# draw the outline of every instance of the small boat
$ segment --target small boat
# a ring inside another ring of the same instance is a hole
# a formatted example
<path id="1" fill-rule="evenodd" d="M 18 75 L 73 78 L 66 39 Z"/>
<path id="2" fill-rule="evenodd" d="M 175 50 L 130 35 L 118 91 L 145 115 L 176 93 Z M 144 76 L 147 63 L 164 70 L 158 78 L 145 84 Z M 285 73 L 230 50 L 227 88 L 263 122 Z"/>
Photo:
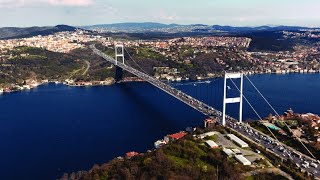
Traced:
<path id="1" fill-rule="evenodd" d="M 227 86 L 227 89 L 230 90 L 231 89 L 230 86 Z"/>
<path id="2" fill-rule="evenodd" d="M 209 81 L 205 81 L 205 83 L 209 83 L 208 84 L 212 82 L 208 80 Z"/>

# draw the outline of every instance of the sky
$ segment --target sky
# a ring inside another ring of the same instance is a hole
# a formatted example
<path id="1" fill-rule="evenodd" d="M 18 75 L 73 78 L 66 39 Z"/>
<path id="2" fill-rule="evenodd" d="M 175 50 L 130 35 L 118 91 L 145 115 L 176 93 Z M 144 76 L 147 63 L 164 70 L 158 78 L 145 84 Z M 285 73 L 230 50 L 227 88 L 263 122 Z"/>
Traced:
<path id="1" fill-rule="evenodd" d="M 105 24 L 127 22 L 151 22 L 187 24 L 198 24 L 244 26 L 277 25 L 296 25 L 312 27 L 320 27 L 320 0 L 0 0 L 0 27 L 17 27 L 42 26 L 64 24 L 75 26 L 84 25 Z"/>

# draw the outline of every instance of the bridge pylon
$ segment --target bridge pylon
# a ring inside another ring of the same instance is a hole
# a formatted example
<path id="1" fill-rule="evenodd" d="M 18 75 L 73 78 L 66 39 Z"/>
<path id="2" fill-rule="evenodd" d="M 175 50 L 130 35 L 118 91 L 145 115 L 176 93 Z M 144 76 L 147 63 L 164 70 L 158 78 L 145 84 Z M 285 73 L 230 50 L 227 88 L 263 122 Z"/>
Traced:
<path id="1" fill-rule="evenodd" d="M 115 47 L 115 55 L 116 65 L 118 64 L 118 60 L 119 58 L 122 59 L 122 63 L 124 64 L 125 63 L 124 52 L 124 45 L 122 44 L 116 44 Z"/>
<path id="2" fill-rule="evenodd" d="M 226 105 L 229 104 L 234 103 L 238 103 L 240 104 L 239 109 L 239 122 L 242 123 L 242 113 L 243 105 L 242 107 L 243 93 L 243 73 L 225 73 L 224 82 L 224 89 L 223 106 L 223 110 L 222 125 L 225 126 L 226 124 Z M 227 80 L 230 79 L 240 79 L 240 88 L 238 89 L 236 90 L 240 90 L 240 94 L 239 97 L 229 98 L 227 98 Z"/>

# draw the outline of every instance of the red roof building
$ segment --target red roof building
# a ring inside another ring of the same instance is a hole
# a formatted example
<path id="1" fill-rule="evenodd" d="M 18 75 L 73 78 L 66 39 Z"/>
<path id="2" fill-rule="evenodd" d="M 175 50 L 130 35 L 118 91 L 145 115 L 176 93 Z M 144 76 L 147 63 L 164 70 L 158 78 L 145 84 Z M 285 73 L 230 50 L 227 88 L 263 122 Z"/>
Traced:
<path id="1" fill-rule="evenodd" d="M 133 157 L 137 155 L 139 155 L 139 153 L 132 151 L 133 152 L 128 152 L 126 153 L 126 157 L 129 158 Z"/>
<path id="2" fill-rule="evenodd" d="M 178 132 L 180 133 L 177 133 L 169 135 L 170 138 L 177 140 L 182 138 L 188 133 L 182 132 Z"/>
<path id="3" fill-rule="evenodd" d="M 185 132 L 180 132 L 178 133 L 173 134 L 169 135 L 168 134 L 165 138 L 165 141 L 168 142 L 174 140 L 178 140 L 184 137 L 187 133 Z"/>

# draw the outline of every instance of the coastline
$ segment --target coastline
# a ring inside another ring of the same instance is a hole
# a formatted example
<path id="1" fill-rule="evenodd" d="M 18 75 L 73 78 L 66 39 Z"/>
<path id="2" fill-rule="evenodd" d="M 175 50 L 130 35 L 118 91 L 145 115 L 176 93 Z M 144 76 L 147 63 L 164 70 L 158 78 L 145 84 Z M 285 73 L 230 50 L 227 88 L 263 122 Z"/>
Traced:
<path id="1" fill-rule="evenodd" d="M 20 97 L 38 97 L 36 96 L 47 94 L 43 99 L 47 99 L 49 97 L 54 97 L 52 100 L 56 101 L 56 98 L 59 97 L 63 100 L 64 99 L 68 102 L 72 102 L 78 105 L 77 101 L 70 101 L 76 99 L 81 100 L 81 95 L 89 93 L 95 96 L 88 96 L 88 98 L 83 98 L 89 101 L 87 102 L 93 104 L 89 106 L 94 110 L 89 109 L 87 110 L 88 114 L 90 111 L 95 113 L 94 108 L 99 107 L 97 108 L 103 107 L 109 105 L 112 106 L 116 97 L 120 97 L 118 95 L 114 96 L 113 93 L 108 93 L 111 92 L 123 94 L 127 98 L 123 100 L 124 103 L 131 99 L 134 100 L 132 97 L 128 97 L 127 91 L 118 91 L 124 86 L 115 84 L 115 85 L 110 87 L 86 88 L 77 88 L 69 87 L 69 88 L 65 85 L 61 84 L 55 85 L 53 82 L 49 85 L 45 85 L 34 90 L 23 92 L 15 93 L 14 95 L 6 96 L 9 98 L 2 98 L 3 106 L 8 106 L 15 114 L 14 106 L 7 105 L 7 102 L 12 102 L 12 104 L 19 102 L 14 99 L 25 99 Z M 153 132 L 155 133 L 154 137 L 150 138 L 142 143 L 137 143 L 136 145 L 130 146 L 126 148 L 122 145 L 127 140 L 120 141 L 121 143 L 119 146 L 119 152 L 113 153 L 113 149 L 108 147 L 108 145 L 103 146 L 108 143 L 103 142 L 97 146 L 94 146 L 87 142 L 83 142 L 88 146 L 92 146 L 93 148 L 102 146 L 104 152 L 110 155 L 104 155 L 108 158 L 104 158 L 108 161 L 116 157 L 120 156 L 124 156 L 126 152 L 133 151 L 141 152 L 145 152 L 153 147 L 154 141 L 163 137 L 164 135 L 173 133 L 183 129 L 188 126 L 196 127 L 192 122 L 197 120 L 188 121 L 184 120 L 187 113 L 183 113 L 184 111 L 180 111 L 179 109 L 175 109 L 172 111 L 166 111 L 170 117 L 173 111 L 179 115 L 173 117 L 172 119 L 178 119 L 177 122 L 179 122 L 179 127 L 176 129 L 170 129 L 170 131 L 161 131 L 161 133 Z M 123 85 L 131 89 L 133 87 L 137 87 L 136 94 L 131 94 L 132 96 L 136 95 L 143 94 L 143 93 L 148 94 L 147 102 L 152 101 L 153 94 L 155 89 L 147 83 L 142 83 L 136 82 L 138 83 L 128 83 Z M 309 77 L 313 79 L 319 79 L 319 74 L 311 75 L 307 75 L 293 74 L 291 75 L 255 75 L 252 77 L 258 77 L 258 79 L 261 77 L 271 77 L 265 79 L 271 79 L 273 78 L 278 79 L 278 77 L 281 79 L 288 79 L 281 77 L 286 77 L 293 76 L 302 81 L 306 78 L 299 78 L 299 76 L 304 76 L 308 78 Z M 133 112 L 128 117 L 122 118 L 116 117 L 112 108 L 112 111 L 99 111 L 100 112 L 105 112 L 105 115 L 101 114 L 102 115 L 97 114 L 97 116 L 108 116 L 108 119 L 118 119 L 122 121 L 118 124 L 125 124 L 122 122 L 127 122 L 125 118 L 129 118 L 128 122 L 141 123 L 137 121 L 130 120 L 130 117 L 134 117 L 134 112 L 135 114 L 136 109 L 131 109 Z M 72 166 L 80 170 L 82 169 L 87 170 L 86 164 L 90 166 L 96 163 L 100 164 L 102 160 L 96 157 L 92 158 L 82 164 L 78 166 Z M 80 114 L 85 113 L 79 108 L 75 108 L 77 109 L 67 112 L 72 116 L 71 114 Z M 108 135 L 94 136 L 98 139 L 103 137 L 107 142 L 112 140 L 116 138 L 108 138 L 109 134 Z M 42 107 L 46 108 L 50 101 L 46 101 L 42 104 L 37 106 L 32 105 L 32 106 L 37 108 Z M 106 102 L 109 98 L 109 103 L 103 103 L 103 106 L 99 104 L 101 96 L 105 97 Z M 142 124 L 136 125 L 142 127 L 149 127 L 145 129 L 149 129 L 153 126 L 143 126 L 146 124 L 146 120 L 142 120 Z M 133 142 L 135 141 L 133 140 L 143 136 L 143 133 L 134 138 L 123 138 Z M 309 109 L 308 111 L 303 110 L 297 108 L 299 112 L 307 112 L 311 111 L 319 114 L 320 112 Z M 96 125 L 97 128 L 101 127 L 108 127 L 108 123 L 106 121 L 106 126 L 100 124 Z M 216 83 L 220 82 L 220 84 L 223 80 L 219 78 L 217 79 L 212 79 L 212 81 L 216 81 Z M 115 131 L 121 132 L 124 128 L 119 125 L 119 128 Z M 133 130 L 124 136 L 130 136 L 130 133 L 137 133 L 137 131 Z M 160 99 L 167 96 L 166 94 L 160 93 Z M 82 120 L 82 122 L 88 122 L 91 123 L 90 119 L 83 118 L 87 120 Z M 32 103 L 32 98 L 26 100 L 26 103 Z M 94 118 L 101 119 L 98 121 L 102 122 L 104 118 L 96 117 Z M 160 120 L 155 122 L 166 123 L 166 121 Z M 98 104 L 92 103 L 92 100 L 99 100 L 95 102 L 99 103 Z M 143 104 L 142 109 L 150 104 Z M 203 86 L 206 90 L 206 85 L 199 85 L 199 88 Z M 317 88 L 313 88 L 313 92 L 317 92 Z M 270 80 L 268 84 L 271 84 L 275 81 Z M 301 96 L 294 96 L 290 98 L 303 97 Z M 96 130 L 92 128 L 92 132 L 90 131 L 87 133 L 91 133 Z M 187 85 L 180 88 L 189 88 Z M 82 133 L 79 132 L 79 134 L 75 133 L 75 137 Z M 291 100 L 286 102 L 291 105 Z M 70 98 L 68 94 L 74 94 Z M 190 116 L 188 112 L 188 117 L 192 117 L 192 112 Z M 68 154 L 72 149 L 70 150 L 66 150 Z M 31 108 L 24 108 L 29 111 Z M 172 125 L 168 121 L 168 126 Z M 143 118 L 143 116 L 138 116 L 139 118 Z M 74 119 L 79 119 L 79 117 L 75 117 Z M 155 102 L 163 102 L 162 100 Z M 111 112 L 111 116 L 107 113 Z M 102 134 L 106 134 L 106 132 L 102 132 Z M 194 86 L 192 84 L 190 87 L 191 88 Z M 149 123 L 154 124 L 154 121 Z M 83 153 L 78 156 L 83 156 Z M 139 101 L 135 103 L 142 103 Z M 7 108 L 3 110 L 8 111 Z M 68 170 L 66 172 L 73 172 Z M 159 107 L 162 108 L 168 108 L 166 107 Z M 82 124 L 84 125 L 84 127 L 87 123 Z M 59 89 L 59 92 L 55 91 Z M 76 91 L 78 93 L 72 93 Z M 114 97 L 114 99 L 110 99 L 110 98 Z M 37 102 L 36 98 L 34 102 Z M 165 102 L 171 102 L 166 100 Z M 178 118 L 182 116 L 184 118 Z M 184 122 L 180 124 L 180 121 Z M 45 126 L 48 123 L 44 123 Z M 54 118 L 52 121 L 55 122 Z M 170 99 L 172 97 L 167 97 Z M 47 111 L 45 109 L 45 114 Z M 156 112 L 155 110 L 151 112 Z M 161 117 L 156 114 L 156 116 Z M 57 119 L 58 123 L 60 121 Z M 5 117 L 5 114 L 2 116 Z M 121 101 L 121 97 L 119 101 Z M 141 111 L 140 114 L 144 110 Z M 181 112 L 184 114 L 180 114 Z M 171 122 L 175 122 L 174 120 Z M 279 111 L 283 112 L 282 110 Z M 142 132 L 144 131 L 139 130 Z M 49 89 L 49 91 L 46 90 Z M 60 100 L 58 99 L 60 103 Z M 184 105 L 181 106 L 184 107 Z M 180 82 L 183 83 L 185 82 Z M 22 103 L 17 103 L 20 104 Z M 177 108 L 179 107 L 174 107 Z M 59 116 L 61 115 L 56 115 Z M 135 128 L 138 129 L 140 128 Z M 114 133 L 109 133 L 112 134 Z"/>
<path id="2" fill-rule="evenodd" d="M 115 84 L 114 79 L 110 80 L 102 81 L 82 82 L 75 82 L 77 83 L 72 82 L 72 83 L 65 81 L 50 81 L 46 80 L 39 82 L 34 82 L 36 83 L 21 86 L 19 85 L 12 85 L 11 87 L 7 87 L 2 89 L 0 89 L 0 95 L 11 93 L 13 93 L 23 91 L 34 89 L 40 86 L 51 83 L 54 84 L 61 84 L 72 87 L 88 87 L 105 86 L 109 86 Z"/>
<path id="3" fill-rule="evenodd" d="M 112 85 L 116 83 L 120 83 L 141 82 L 146 82 L 146 81 L 137 77 L 127 77 L 122 80 L 118 82 L 116 82 L 114 78 L 111 78 L 105 81 L 99 81 L 79 82 L 75 82 L 71 80 L 59 81 L 52 81 L 44 80 L 41 82 L 35 82 L 32 84 L 22 86 L 16 85 L 14 85 L 10 88 L 0 88 L 0 95 L 17 92 L 26 90 L 30 90 L 49 83 L 62 84 L 72 87 L 91 87 L 104 86 L 108 86 Z M 313 71 L 311 72 L 307 71 L 295 72 L 289 71 L 273 72 L 247 71 L 243 71 L 244 74 L 249 76 L 254 75 L 274 74 L 277 75 L 299 74 L 320 74 L 320 70 L 318 71 Z M 196 81 L 205 81 L 210 79 L 221 78 L 223 77 L 223 74 L 213 74 L 215 75 L 205 76 L 198 76 L 197 79 L 193 79 L 187 78 L 183 79 L 179 77 L 179 78 L 167 80 L 163 79 L 158 79 L 163 82 L 173 83 L 177 82 Z"/>

